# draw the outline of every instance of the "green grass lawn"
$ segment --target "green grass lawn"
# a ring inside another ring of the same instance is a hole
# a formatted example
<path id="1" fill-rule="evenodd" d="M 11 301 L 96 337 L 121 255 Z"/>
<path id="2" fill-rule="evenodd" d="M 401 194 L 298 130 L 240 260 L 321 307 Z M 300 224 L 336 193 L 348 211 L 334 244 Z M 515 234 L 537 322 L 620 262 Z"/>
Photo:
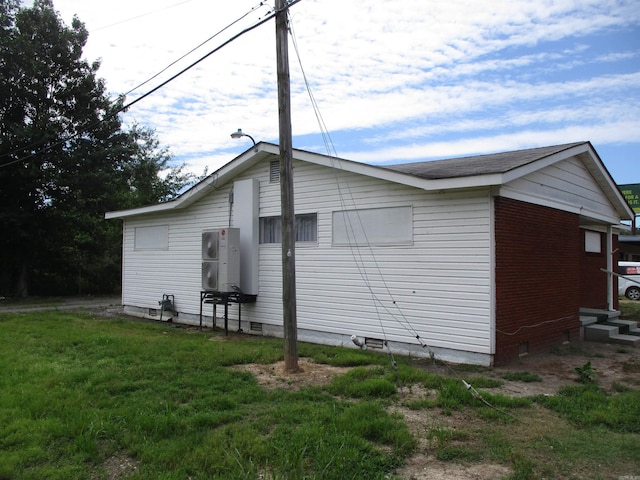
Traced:
<path id="1" fill-rule="evenodd" d="M 299 344 L 300 355 L 324 363 L 354 367 L 325 387 L 309 386 L 298 390 L 262 388 L 250 373 L 230 367 L 250 363 L 272 363 L 282 359 L 282 340 L 248 336 L 237 338 L 170 325 L 96 316 L 79 312 L 0 314 L 0 480 L 35 479 L 294 479 L 372 479 L 397 478 L 393 473 L 417 448 L 419 436 L 429 442 L 429 453 L 442 461 L 499 463 L 509 466 L 514 478 L 571 478 L 572 472 L 581 471 L 596 475 L 576 478 L 609 478 L 613 475 L 640 475 L 640 394 L 636 389 L 614 393 L 600 391 L 596 385 L 576 385 L 551 398 L 514 399 L 487 391 L 501 382 L 473 374 L 469 379 L 491 405 L 474 398 L 458 378 L 441 377 L 412 366 L 410 359 L 398 358 L 398 369 L 393 368 L 388 356 L 358 350 Z M 392 412 L 395 404 L 435 419 L 461 418 L 459 425 L 418 430 L 410 429 L 402 415 Z M 437 392 L 435 396 L 406 400 L 398 395 L 399 388 L 414 385 Z"/>

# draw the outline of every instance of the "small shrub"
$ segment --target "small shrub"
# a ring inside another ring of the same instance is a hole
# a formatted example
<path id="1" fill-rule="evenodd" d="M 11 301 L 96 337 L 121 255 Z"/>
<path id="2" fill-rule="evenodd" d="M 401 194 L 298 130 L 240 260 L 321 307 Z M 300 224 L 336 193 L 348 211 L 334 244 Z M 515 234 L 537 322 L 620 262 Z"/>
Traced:
<path id="1" fill-rule="evenodd" d="M 575 367 L 574 371 L 575 370 L 578 375 L 578 382 L 585 384 L 591 384 L 596 383 L 597 375 L 596 371 L 592 366 L 590 360 L 581 367 Z"/>

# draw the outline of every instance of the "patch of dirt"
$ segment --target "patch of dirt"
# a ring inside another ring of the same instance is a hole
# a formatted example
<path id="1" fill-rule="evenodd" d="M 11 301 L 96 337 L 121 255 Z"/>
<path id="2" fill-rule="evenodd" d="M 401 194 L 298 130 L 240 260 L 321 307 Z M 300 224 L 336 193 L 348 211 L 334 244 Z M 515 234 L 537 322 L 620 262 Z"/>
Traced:
<path id="1" fill-rule="evenodd" d="M 539 394 L 553 395 L 562 387 L 568 385 L 576 385 L 579 377 L 576 368 L 583 368 L 589 361 L 595 374 L 595 379 L 600 387 L 606 390 L 615 390 L 614 384 L 635 388 L 640 385 L 640 350 L 625 346 L 592 342 L 582 342 L 549 353 L 522 357 L 508 365 L 491 369 L 492 374 L 502 380 L 504 384 L 500 389 L 502 393 L 511 396 L 527 396 Z M 539 375 L 543 381 L 529 383 L 505 380 L 501 377 L 509 372 L 528 372 Z"/>
<path id="2" fill-rule="evenodd" d="M 103 468 L 107 471 L 107 480 L 121 480 L 133 475 L 137 470 L 139 466 L 139 462 L 131 457 L 124 455 L 118 455 L 108 458 L 103 464 Z"/>
<path id="3" fill-rule="evenodd" d="M 245 371 L 252 373 L 260 385 L 267 389 L 271 390 L 279 388 L 287 390 L 294 391 L 307 386 L 321 386 L 328 385 L 335 376 L 342 374 L 348 371 L 349 367 L 336 367 L 324 364 L 319 364 L 308 358 L 298 358 L 299 371 L 295 372 L 286 372 L 284 361 L 278 362 L 274 364 L 253 364 L 237 365 L 232 368 Z"/>
<path id="4" fill-rule="evenodd" d="M 590 361 L 599 386 L 610 391 L 624 386 L 636 389 L 640 387 L 640 349 L 594 342 L 581 342 L 549 353 L 525 356 L 509 364 L 498 367 L 479 367 L 460 365 L 445 365 L 421 359 L 415 361 L 417 366 L 433 373 L 449 376 L 457 375 L 468 380 L 476 376 L 494 378 L 503 382 L 499 388 L 479 389 L 514 397 L 555 394 L 565 385 L 578 385 L 578 374 L 575 370 Z M 500 464 L 467 462 L 461 463 L 441 461 L 435 458 L 433 440 L 429 440 L 426 435 L 429 430 L 437 427 L 463 431 L 473 428 L 472 420 L 466 415 L 444 415 L 435 410 L 411 410 L 400 405 L 409 401 L 427 398 L 435 398 L 438 392 L 413 385 L 399 389 L 400 401 L 390 409 L 402 415 L 418 441 L 418 447 L 415 454 L 406 460 L 405 466 L 394 473 L 397 477 L 409 480 L 455 479 L 462 480 L 490 480 L 507 476 L 512 473 L 508 467 Z M 292 373 L 284 371 L 284 362 L 267 365 L 254 364 L 237 366 L 236 368 L 251 372 L 262 386 L 269 389 L 297 390 L 307 386 L 321 386 L 329 384 L 334 376 L 344 373 L 350 369 L 315 363 L 311 359 L 299 358 L 300 372 Z M 541 381 L 528 382 L 503 379 L 504 375 L 523 372 L 538 376 Z"/>

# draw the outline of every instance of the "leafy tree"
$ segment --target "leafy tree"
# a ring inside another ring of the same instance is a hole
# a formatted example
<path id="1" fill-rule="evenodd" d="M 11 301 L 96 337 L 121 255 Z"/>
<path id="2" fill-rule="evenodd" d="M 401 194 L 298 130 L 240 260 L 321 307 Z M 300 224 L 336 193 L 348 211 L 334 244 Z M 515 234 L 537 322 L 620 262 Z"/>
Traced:
<path id="1" fill-rule="evenodd" d="M 61 21 L 50 0 L 35 0 L 33 8 L 20 8 L 18 0 L 0 0 L 0 183 L 0 224 L 4 233 L 0 237 L 0 293 L 7 295 L 86 293 L 113 291 L 119 286 L 121 253 L 120 224 L 104 221 L 104 212 L 155 203 L 172 197 L 195 179 L 178 167 L 171 167 L 171 158 L 167 150 L 160 147 L 153 131 L 136 125 L 125 131 L 118 116 L 125 99 L 110 100 L 103 80 L 97 77 L 99 62 L 89 63 L 81 57 L 88 35 L 85 26 L 75 16 L 69 28 Z"/>

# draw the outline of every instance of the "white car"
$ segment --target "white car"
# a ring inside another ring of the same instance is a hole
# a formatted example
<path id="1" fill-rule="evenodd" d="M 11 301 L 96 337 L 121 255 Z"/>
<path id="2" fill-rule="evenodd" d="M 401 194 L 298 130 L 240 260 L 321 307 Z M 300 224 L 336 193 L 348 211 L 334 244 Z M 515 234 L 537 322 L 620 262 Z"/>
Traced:
<path id="1" fill-rule="evenodd" d="M 618 272 L 620 276 L 618 278 L 618 291 L 620 296 L 625 296 L 631 300 L 640 300 L 640 262 L 618 262 Z"/>

